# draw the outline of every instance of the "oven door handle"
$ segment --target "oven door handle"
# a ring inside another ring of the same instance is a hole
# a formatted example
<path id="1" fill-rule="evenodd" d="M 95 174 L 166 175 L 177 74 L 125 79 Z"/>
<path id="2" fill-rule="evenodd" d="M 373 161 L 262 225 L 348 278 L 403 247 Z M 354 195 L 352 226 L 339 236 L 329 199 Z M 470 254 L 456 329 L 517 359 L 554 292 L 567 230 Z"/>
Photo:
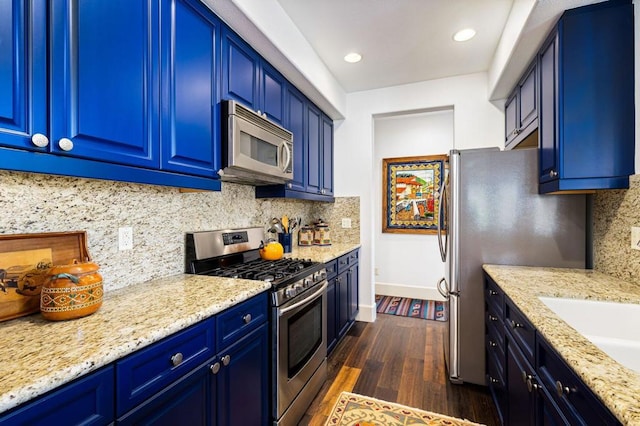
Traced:
<path id="1" fill-rule="evenodd" d="M 325 281 L 321 288 L 317 291 L 303 300 L 294 304 L 283 309 L 278 309 L 278 316 L 280 316 L 311 302 L 324 292 L 328 286 L 328 283 Z"/>

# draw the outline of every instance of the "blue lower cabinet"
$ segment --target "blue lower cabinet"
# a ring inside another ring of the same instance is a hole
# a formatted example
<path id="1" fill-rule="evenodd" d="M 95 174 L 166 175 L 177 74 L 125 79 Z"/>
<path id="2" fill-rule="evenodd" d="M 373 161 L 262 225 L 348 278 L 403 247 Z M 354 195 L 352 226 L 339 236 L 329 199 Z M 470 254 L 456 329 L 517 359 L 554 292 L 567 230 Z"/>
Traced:
<path id="1" fill-rule="evenodd" d="M 65 424 L 66 425 L 106 425 L 113 422 L 115 414 L 114 405 L 114 380 L 115 374 L 112 365 L 77 380 L 13 411 L 0 417 L 0 425 L 5 426 L 21 425 L 28 426 L 40 425 L 44 426 Z"/>
<path id="2" fill-rule="evenodd" d="M 258 329 L 225 350 L 220 352 L 218 359 L 220 366 L 219 372 L 215 375 L 217 383 L 217 411 L 214 424 L 222 426 L 243 425 L 267 425 L 269 421 L 269 367 L 268 363 L 269 355 L 268 324 L 264 324 Z"/>
<path id="3" fill-rule="evenodd" d="M 119 419 L 117 424 L 124 425 L 164 425 L 169 426 L 178 425 L 203 426 L 211 424 L 207 421 L 212 418 L 212 412 L 211 401 L 215 401 L 215 388 L 211 379 L 209 364 L 207 363 L 187 375 Z"/>

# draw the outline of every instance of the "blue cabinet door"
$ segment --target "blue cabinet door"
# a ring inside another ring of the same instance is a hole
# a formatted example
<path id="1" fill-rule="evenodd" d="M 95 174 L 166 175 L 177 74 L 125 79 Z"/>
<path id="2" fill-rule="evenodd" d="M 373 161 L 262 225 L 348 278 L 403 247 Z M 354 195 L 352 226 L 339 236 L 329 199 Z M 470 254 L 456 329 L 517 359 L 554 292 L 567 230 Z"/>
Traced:
<path id="1" fill-rule="evenodd" d="M 348 273 L 347 273 L 349 285 L 348 301 L 349 309 L 349 321 L 352 322 L 354 321 L 358 313 L 359 309 L 359 265 L 357 264 L 350 266 Z"/>
<path id="2" fill-rule="evenodd" d="M 128 425 L 147 425 L 162 426 L 185 425 L 204 426 L 212 424 L 209 420 L 214 413 L 212 403 L 215 399 L 215 390 L 208 363 L 186 375 L 153 397 L 118 419 L 118 424 L 123 426 Z"/>
<path id="3" fill-rule="evenodd" d="M 115 375 L 113 367 L 109 366 L 79 379 L 25 405 L 12 412 L 0 416 L 0 425 L 4 426 L 25 425 L 57 425 L 61 424 L 76 425 L 108 425 L 114 420 L 115 412 L 114 407 L 115 383 Z"/>
<path id="4" fill-rule="evenodd" d="M 324 114 L 322 116 L 322 146 L 321 169 L 321 182 L 322 182 L 320 191 L 322 195 L 333 196 L 333 122 L 329 117 Z"/>
<path id="5" fill-rule="evenodd" d="M 540 56 L 540 71 L 539 82 L 540 87 L 539 156 L 540 183 L 555 179 L 558 172 L 557 153 L 558 153 L 556 132 L 557 112 L 556 108 L 557 102 L 557 34 L 554 33 L 542 50 Z"/>
<path id="6" fill-rule="evenodd" d="M 220 168 L 220 115 L 218 94 L 220 23 L 215 16 L 198 1 L 184 0 L 163 0 L 161 13 L 162 31 L 162 132 L 161 136 L 162 156 L 162 168 L 166 170 L 211 177 L 216 176 L 215 172 Z"/>
<path id="7" fill-rule="evenodd" d="M 554 142 L 546 140 L 551 134 L 547 123 L 541 123 L 544 127 L 541 136 L 542 155 L 541 160 L 540 191 L 544 193 L 556 191 L 624 188 L 628 188 L 628 176 L 634 173 L 635 143 L 634 74 L 634 20 L 633 5 L 629 2 L 605 2 L 566 11 L 559 20 L 555 37 L 556 60 L 555 67 L 556 108 L 554 136 L 558 139 Z M 555 144 L 556 169 L 550 169 L 551 163 L 549 149 Z M 549 84 L 541 90 L 543 109 L 548 102 Z M 550 51 L 551 44 L 542 52 Z M 544 75 L 541 84 L 546 85 Z"/>
<path id="8" fill-rule="evenodd" d="M 151 0 L 118 0 L 87 2 L 76 0 L 51 1 L 51 109 L 51 138 L 52 150 L 57 153 L 121 164 L 159 168 L 158 138 L 159 98 L 158 18 L 158 2 Z"/>
<path id="9" fill-rule="evenodd" d="M 258 54 L 236 34 L 231 30 L 225 26 L 222 30 L 222 99 L 233 99 L 256 111 L 260 108 L 259 103 L 259 82 L 260 58 Z"/>
<path id="10" fill-rule="evenodd" d="M 284 121 L 285 107 L 285 95 L 286 85 L 284 77 L 264 60 L 261 63 L 261 96 L 260 109 L 266 114 L 268 119 L 282 125 Z"/>
<path id="11" fill-rule="evenodd" d="M 292 86 L 288 86 L 286 91 L 285 102 L 285 114 L 284 127 L 293 133 L 293 179 L 287 186 L 291 189 L 303 192 L 306 188 L 306 171 L 307 167 L 305 159 L 308 148 L 305 131 L 306 127 L 305 125 L 306 105 L 304 96 Z"/>
<path id="12" fill-rule="evenodd" d="M 307 186 L 306 191 L 314 193 L 320 193 L 320 188 L 321 184 L 320 177 L 320 163 L 322 154 L 321 147 L 321 132 L 322 128 L 321 117 L 321 112 L 312 104 L 308 103 L 307 108 L 306 121 L 307 129 L 306 133 L 307 139 Z"/>
<path id="13" fill-rule="evenodd" d="M 269 406 L 270 398 L 269 375 L 269 352 L 268 329 L 267 324 L 263 324 L 261 327 L 220 353 L 221 367 L 217 376 L 217 425 L 223 426 L 244 425 L 267 425 L 269 421 Z M 227 364 L 223 361 L 228 357 Z"/>
<path id="14" fill-rule="evenodd" d="M 33 144 L 31 139 L 34 134 L 48 135 L 46 82 L 47 76 L 47 48 L 46 35 L 47 27 L 46 0 L 0 1 L 0 145 L 25 149 L 47 151 L 47 147 L 39 148 Z"/>
<path id="15" fill-rule="evenodd" d="M 337 343 L 336 314 L 336 290 L 337 276 L 328 280 L 327 295 L 327 351 L 329 355 Z"/>

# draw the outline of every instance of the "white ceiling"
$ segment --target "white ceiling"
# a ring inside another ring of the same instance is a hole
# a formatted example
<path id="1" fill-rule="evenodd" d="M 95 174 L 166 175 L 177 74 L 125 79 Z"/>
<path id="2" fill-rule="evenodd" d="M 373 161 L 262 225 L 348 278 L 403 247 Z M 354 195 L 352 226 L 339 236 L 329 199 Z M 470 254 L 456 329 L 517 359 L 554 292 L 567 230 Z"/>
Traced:
<path id="1" fill-rule="evenodd" d="M 445 77 L 485 71 L 489 68 L 514 0 L 321 0 L 277 0 L 347 93 L 351 92 L 379 88 Z M 465 42 L 454 42 L 452 36 L 458 29 L 473 27 L 477 33 L 473 39 Z M 352 65 L 343 60 L 344 55 L 352 51 L 358 51 L 363 57 L 361 62 Z"/>

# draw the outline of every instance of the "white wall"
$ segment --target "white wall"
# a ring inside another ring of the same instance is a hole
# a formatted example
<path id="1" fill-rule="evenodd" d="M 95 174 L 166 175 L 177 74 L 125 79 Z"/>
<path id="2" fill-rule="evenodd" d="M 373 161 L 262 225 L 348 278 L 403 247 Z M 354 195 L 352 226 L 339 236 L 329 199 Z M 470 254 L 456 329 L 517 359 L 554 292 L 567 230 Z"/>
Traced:
<path id="1" fill-rule="evenodd" d="M 453 147 L 453 110 L 449 109 L 428 112 L 374 117 L 374 155 L 375 163 L 374 170 L 376 186 L 381 189 L 375 193 L 374 207 L 379 213 L 374 216 L 373 238 L 375 247 L 374 264 L 375 294 L 379 294 L 435 300 L 443 300 L 434 287 L 437 280 L 444 276 L 444 265 L 441 260 L 436 235 L 414 234 L 382 233 L 382 159 L 412 156 L 439 155 L 448 153 Z"/>
<path id="2" fill-rule="evenodd" d="M 360 320 L 371 321 L 375 319 L 374 288 L 374 254 L 376 249 L 374 236 L 375 218 L 381 214 L 374 203 L 380 188 L 375 183 L 375 171 L 378 167 L 374 157 L 374 115 L 444 108 L 453 108 L 454 134 L 453 147 L 459 149 L 493 146 L 502 146 L 504 119 L 503 110 L 488 102 L 486 73 L 473 74 L 375 90 L 352 93 L 347 96 L 347 119 L 335 124 L 334 180 L 337 196 L 360 196 L 361 229 L 360 292 Z"/>

